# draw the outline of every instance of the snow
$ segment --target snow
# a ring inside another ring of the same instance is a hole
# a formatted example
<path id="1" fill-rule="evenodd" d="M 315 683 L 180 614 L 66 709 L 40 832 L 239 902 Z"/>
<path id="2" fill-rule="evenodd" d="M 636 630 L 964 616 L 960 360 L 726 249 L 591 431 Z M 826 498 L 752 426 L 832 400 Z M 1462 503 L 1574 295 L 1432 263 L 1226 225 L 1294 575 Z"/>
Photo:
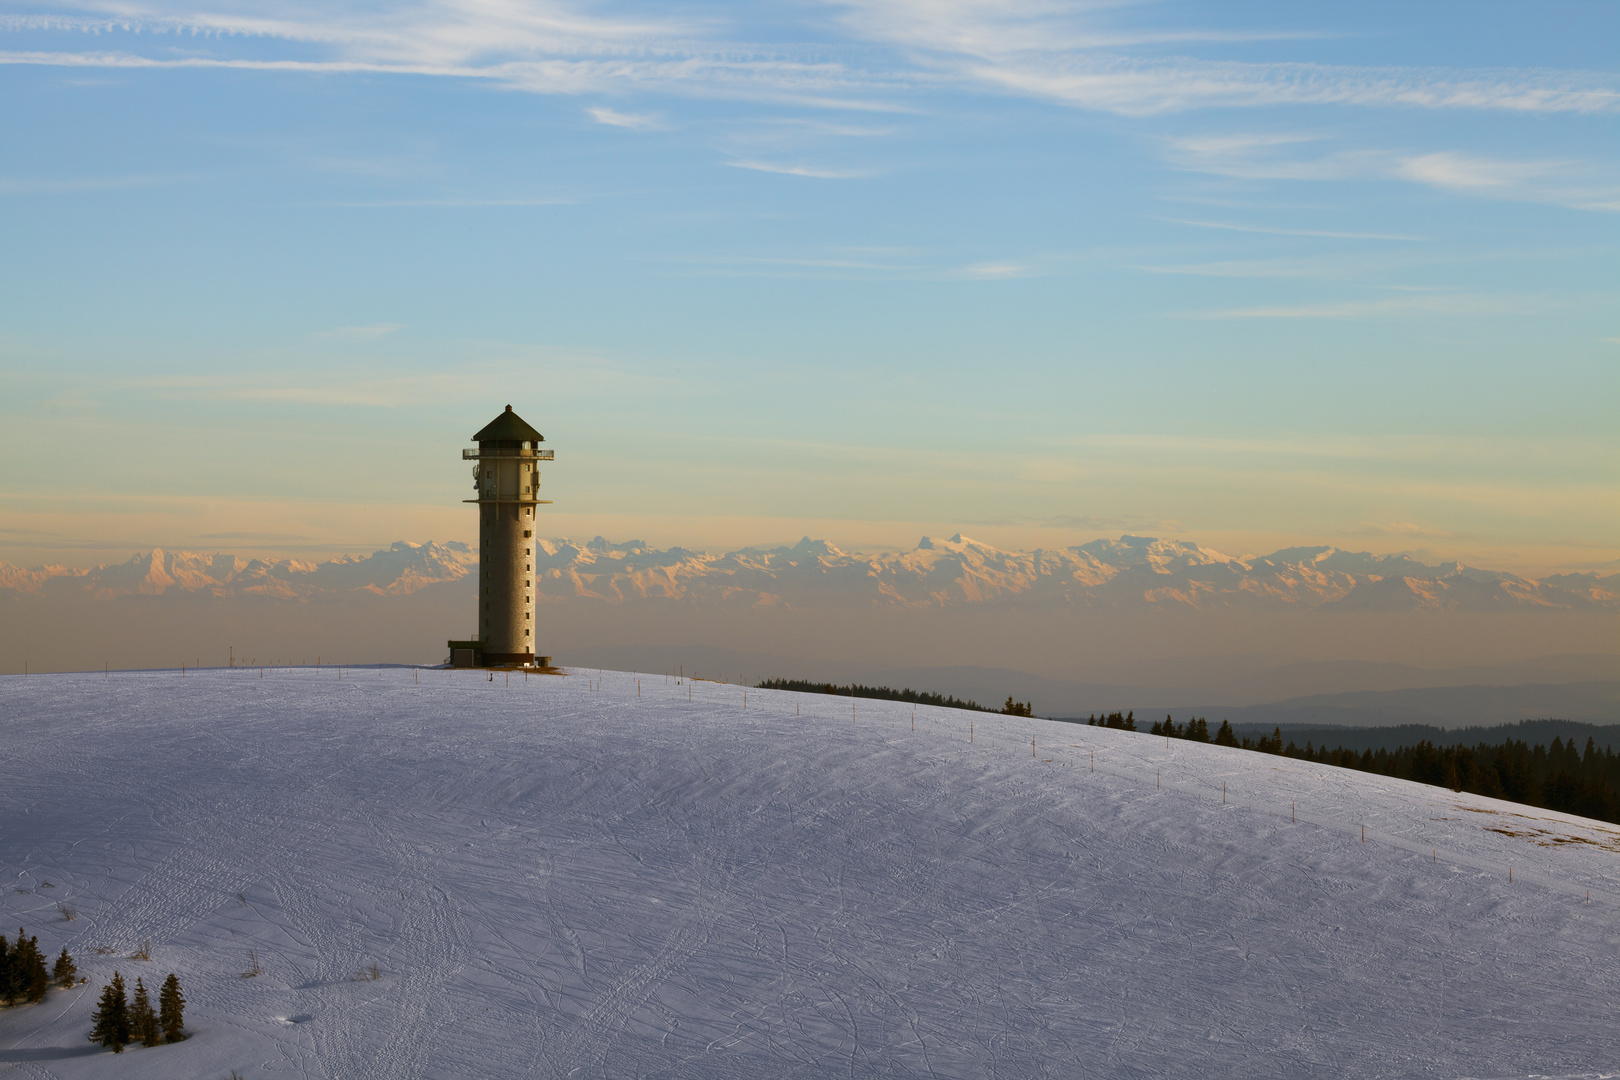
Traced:
<path id="1" fill-rule="evenodd" d="M 67 945 L 89 983 L 0 1014 L 0 1074 L 24 1077 L 469 1077 L 1150 1076 L 1311 1077 L 1595 1075 L 1620 1065 L 1616 1025 L 1620 829 L 1546 811 L 1253 753 L 1086 727 L 925 708 L 908 705 L 756 690 L 639 676 L 590 672 L 488 681 L 484 673 L 331 668 L 1 678 L 0 926 L 36 933 L 49 955 Z M 187 1042 L 113 1056 L 85 1042 L 96 994 L 115 968 L 152 986 L 176 971 L 189 997 Z M 150 963 L 127 955 L 150 938 Z M 244 979 L 252 949 L 264 972 Z"/>

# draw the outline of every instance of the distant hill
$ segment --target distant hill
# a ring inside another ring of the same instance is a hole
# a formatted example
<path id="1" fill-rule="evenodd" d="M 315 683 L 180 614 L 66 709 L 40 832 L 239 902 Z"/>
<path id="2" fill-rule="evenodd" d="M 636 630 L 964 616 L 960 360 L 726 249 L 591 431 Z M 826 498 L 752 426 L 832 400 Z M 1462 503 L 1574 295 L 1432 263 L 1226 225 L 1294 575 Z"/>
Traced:
<path id="1" fill-rule="evenodd" d="M 659 550 L 638 542 L 539 540 L 535 560 L 536 589 L 545 597 L 596 600 L 611 604 L 681 602 L 711 607 L 902 608 L 1008 607 L 1023 610 L 1061 608 L 1146 610 L 1543 611 L 1620 609 L 1620 574 L 1563 574 L 1539 580 L 1457 564 L 1427 565 L 1402 554 L 1381 556 L 1326 547 L 1288 548 L 1263 556 L 1230 556 L 1195 543 L 1129 535 L 1062 549 L 1007 551 L 958 535 L 946 540 L 924 537 L 911 552 L 849 554 L 824 541 L 804 539 L 794 546 L 713 554 L 677 547 Z M 125 595 L 258 596 L 291 601 L 360 591 L 403 596 L 435 583 L 460 580 L 476 568 L 476 554 L 462 543 L 398 543 L 374 553 L 321 562 L 245 560 L 232 555 L 153 551 L 89 570 L 44 566 L 27 569 L 0 563 L 0 592 L 109 599 Z"/>
<path id="2" fill-rule="evenodd" d="M 1404 690 L 1312 695 L 1245 707 L 1197 706 L 1176 710 L 1268 729 L 1274 726 L 1388 727 L 1415 724 L 1444 728 L 1513 723 L 1526 719 L 1552 718 L 1602 724 L 1620 722 L 1620 681 L 1594 681 L 1577 683 L 1504 686 L 1446 686 Z"/>

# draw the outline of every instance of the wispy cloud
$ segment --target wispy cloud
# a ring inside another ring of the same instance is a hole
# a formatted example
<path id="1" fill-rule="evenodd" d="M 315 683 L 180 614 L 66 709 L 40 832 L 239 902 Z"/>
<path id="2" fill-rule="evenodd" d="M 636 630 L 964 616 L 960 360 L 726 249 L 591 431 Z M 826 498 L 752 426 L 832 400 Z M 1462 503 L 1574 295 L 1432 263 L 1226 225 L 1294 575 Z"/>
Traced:
<path id="1" fill-rule="evenodd" d="M 954 276 L 971 279 L 986 280 L 998 280 L 1027 277 L 1034 273 L 1034 268 L 1028 264 L 1008 261 L 995 261 L 978 263 L 962 267 L 954 272 Z"/>
<path id="2" fill-rule="evenodd" d="M 1512 162 L 1487 159 L 1451 152 L 1438 152 L 1403 159 L 1394 169 L 1397 176 L 1435 186 L 1467 190 L 1496 189 L 1511 187 L 1542 178 L 1568 164 L 1556 162 Z"/>
<path id="3" fill-rule="evenodd" d="M 707 273 L 794 277 L 831 277 L 872 280 L 876 278 L 941 281 L 996 281 L 1041 276 L 1057 272 L 1081 256 L 1074 254 L 1036 254 L 1021 258 L 959 263 L 949 252 L 894 248 L 839 248 L 780 254 L 771 253 L 685 258 L 671 261 L 698 268 Z"/>
<path id="4" fill-rule="evenodd" d="M 442 198 L 417 198 L 350 200 L 326 200 L 310 204 L 321 207 L 344 208 L 495 208 L 574 205 L 579 200 L 560 197 L 526 197 L 504 198 L 466 197 L 446 197 Z"/>
<path id="5" fill-rule="evenodd" d="M 390 72 L 493 80 L 520 89 L 554 94 L 633 89 L 853 107 L 893 107 L 897 98 L 943 84 L 1024 96 L 1125 115 L 1146 115 L 1204 108 L 1322 105 L 1588 113 L 1620 111 L 1620 85 L 1611 75 L 1536 71 L 1472 71 L 1199 60 L 1164 52 L 1201 43 L 1304 40 L 1323 36 L 1309 31 L 1103 28 L 1096 6 L 1045 0 L 860 0 L 832 5 L 833 32 L 847 39 L 813 47 L 756 46 L 714 17 L 697 13 L 638 17 L 555 0 L 519 4 L 445 0 L 381 7 L 299 3 L 214 9 L 90 1 L 76 14 L 0 18 L 0 28 L 14 33 L 65 32 L 118 40 L 121 50 L 6 51 L 0 62 L 87 67 L 212 67 L 315 72 Z M 249 39 L 258 54 L 277 41 L 297 46 L 296 56 L 233 55 Z M 181 39 L 205 55 L 176 56 L 153 41 Z M 897 47 L 895 52 L 876 54 L 873 44 Z"/>
<path id="6" fill-rule="evenodd" d="M 732 160 L 724 163 L 732 167 L 770 173 L 821 179 L 855 179 L 868 178 L 873 175 L 872 171 L 839 169 L 791 163 L 783 163 L 754 160 Z"/>
<path id="7" fill-rule="evenodd" d="M 1613 212 L 1620 211 L 1620 180 L 1610 169 L 1607 176 L 1587 162 L 1560 160 L 1501 160 L 1454 152 L 1438 152 L 1402 158 L 1393 170 L 1396 177 L 1438 188 L 1490 197 L 1552 203 L 1582 209 Z"/>
<path id="8" fill-rule="evenodd" d="M 1475 196 L 1560 205 L 1580 210 L 1620 211 L 1620 180 L 1609 165 L 1577 160 L 1507 160 L 1447 151 L 1414 154 L 1385 149 L 1365 149 L 1312 153 L 1326 138 L 1315 134 L 1235 134 L 1171 138 L 1162 143 L 1167 160 L 1184 170 L 1243 180 L 1339 181 L 1397 180 Z M 1217 223 L 1184 222 L 1213 228 L 1232 227 Z M 1366 238 L 1403 239 L 1407 237 L 1370 237 Z M 1303 234 L 1328 236 L 1333 233 Z"/>
<path id="9" fill-rule="evenodd" d="M 402 376 L 356 373 L 325 376 L 313 372 L 274 377 L 252 375 L 202 376 L 155 376 L 124 380 L 121 384 L 125 393 L 141 393 L 166 398 L 256 402 L 305 406 L 397 408 L 437 401 L 461 400 L 471 396 L 463 374 L 453 373 Z"/>
<path id="10" fill-rule="evenodd" d="M 902 45 L 958 79 L 1083 107 L 1131 115 L 1173 112 L 1192 108 L 1316 104 L 1486 109 L 1528 112 L 1611 112 L 1620 109 L 1620 87 L 1611 76 L 1542 72 L 1473 72 L 1430 69 L 1369 68 L 1301 63 L 1218 62 L 1162 55 L 1163 46 L 1317 36 L 1284 32 L 1237 33 L 1184 28 L 1166 32 L 1098 31 L 1096 6 L 1041 0 L 961 0 L 941 4 L 924 0 L 850 0 L 844 20 L 859 36 Z"/>
<path id="11" fill-rule="evenodd" d="M 658 117 L 648 114 L 634 114 L 621 112 L 607 107 L 591 107 L 586 110 L 587 114 L 599 124 L 639 131 L 657 130 L 665 126 Z"/>
<path id="12" fill-rule="evenodd" d="M 1360 319 L 1409 316 L 1490 316 L 1523 314 L 1532 311 L 1544 311 L 1563 305 L 1541 297 L 1513 297 L 1457 293 L 1441 293 L 1393 297 L 1369 300 L 1355 300 L 1293 305 L 1267 306 L 1191 313 L 1186 317 L 1216 319 Z"/>
<path id="13" fill-rule="evenodd" d="M 1362 522 L 1359 527 L 1347 530 L 1347 535 L 1383 536 L 1442 539 L 1449 539 L 1457 536 L 1454 532 L 1421 525 L 1416 523 L 1399 521 L 1386 523 L 1370 522 Z"/>
<path id="14" fill-rule="evenodd" d="M 1164 222 L 1201 228 L 1273 235 L 1368 240 L 1405 241 L 1417 242 L 1429 239 L 1425 237 L 1400 234 L 1300 229 L 1260 226 L 1221 222 L 1168 218 L 1160 218 Z"/>

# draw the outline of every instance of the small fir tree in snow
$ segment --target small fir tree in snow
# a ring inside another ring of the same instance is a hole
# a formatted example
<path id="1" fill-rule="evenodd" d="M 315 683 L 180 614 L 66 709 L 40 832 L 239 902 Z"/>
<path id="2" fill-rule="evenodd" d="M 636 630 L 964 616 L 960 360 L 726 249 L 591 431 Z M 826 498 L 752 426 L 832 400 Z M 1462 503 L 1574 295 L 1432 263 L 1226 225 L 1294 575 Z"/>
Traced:
<path id="1" fill-rule="evenodd" d="M 18 998 L 30 1003 L 44 1000 L 50 982 L 44 958 L 39 949 L 37 937 L 32 938 L 25 936 L 23 929 L 19 928 L 16 943 L 9 950 L 5 967 L 5 986 L 0 991 L 4 996 L 7 1004 L 14 1004 Z M 3 948 L 3 937 L 0 937 L 0 948 Z"/>
<path id="2" fill-rule="evenodd" d="M 67 987 L 73 984 L 77 976 L 76 966 L 64 946 L 52 969 L 52 979 L 61 986 Z"/>
<path id="3" fill-rule="evenodd" d="M 161 1035 L 158 1017 L 153 1009 L 146 989 L 142 980 L 138 977 L 133 1000 L 129 1009 L 129 1021 L 132 1041 L 137 1039 L 145 1046 L 150 1047 L 160 1045 L 163 1040 Z"/>
<path id="4" fill-rule="evenodd" d="M 1238 742 L 1229 721 L 1223 719 L 1214 740 L 1216 744 L 1226 746 L 1237 746 Z"/>
<path id="5" fill-rule="evenodd" d="M 120 973 L 115 971 L 112 982 L 105 987 L 101 994 L 96 1012 L 92 1015 L 93 1025 L 90 1040 L 110 1048 L 116 1053 L 121 1053 L 123 1048 L 130 1040 L 130 1017 L 125 995 L 125 986 Z"/>
<path id="6" fill-rule="evenodd" d="M 177 976 L 171 972 L 160 989 L 159 1000 L 160 1008 L 159 1025 L 167 1042 L 178 1042 L 185 1038 L 183 1027 L 183 1009 L 185 1002 Z"/>

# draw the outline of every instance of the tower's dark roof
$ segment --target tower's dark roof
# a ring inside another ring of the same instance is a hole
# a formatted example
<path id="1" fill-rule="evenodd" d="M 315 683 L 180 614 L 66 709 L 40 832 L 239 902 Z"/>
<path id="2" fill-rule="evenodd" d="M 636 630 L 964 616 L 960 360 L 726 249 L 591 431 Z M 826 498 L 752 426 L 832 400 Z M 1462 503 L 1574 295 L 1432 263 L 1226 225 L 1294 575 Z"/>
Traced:
<path id="1" fill-rule="evenodd" d="M 505 411 L 472 437 L 477 442 L 510 440 L 517 441 L 544 441 L 544 437 L 514 412 L 511 406 L 507 404 Z"/>

